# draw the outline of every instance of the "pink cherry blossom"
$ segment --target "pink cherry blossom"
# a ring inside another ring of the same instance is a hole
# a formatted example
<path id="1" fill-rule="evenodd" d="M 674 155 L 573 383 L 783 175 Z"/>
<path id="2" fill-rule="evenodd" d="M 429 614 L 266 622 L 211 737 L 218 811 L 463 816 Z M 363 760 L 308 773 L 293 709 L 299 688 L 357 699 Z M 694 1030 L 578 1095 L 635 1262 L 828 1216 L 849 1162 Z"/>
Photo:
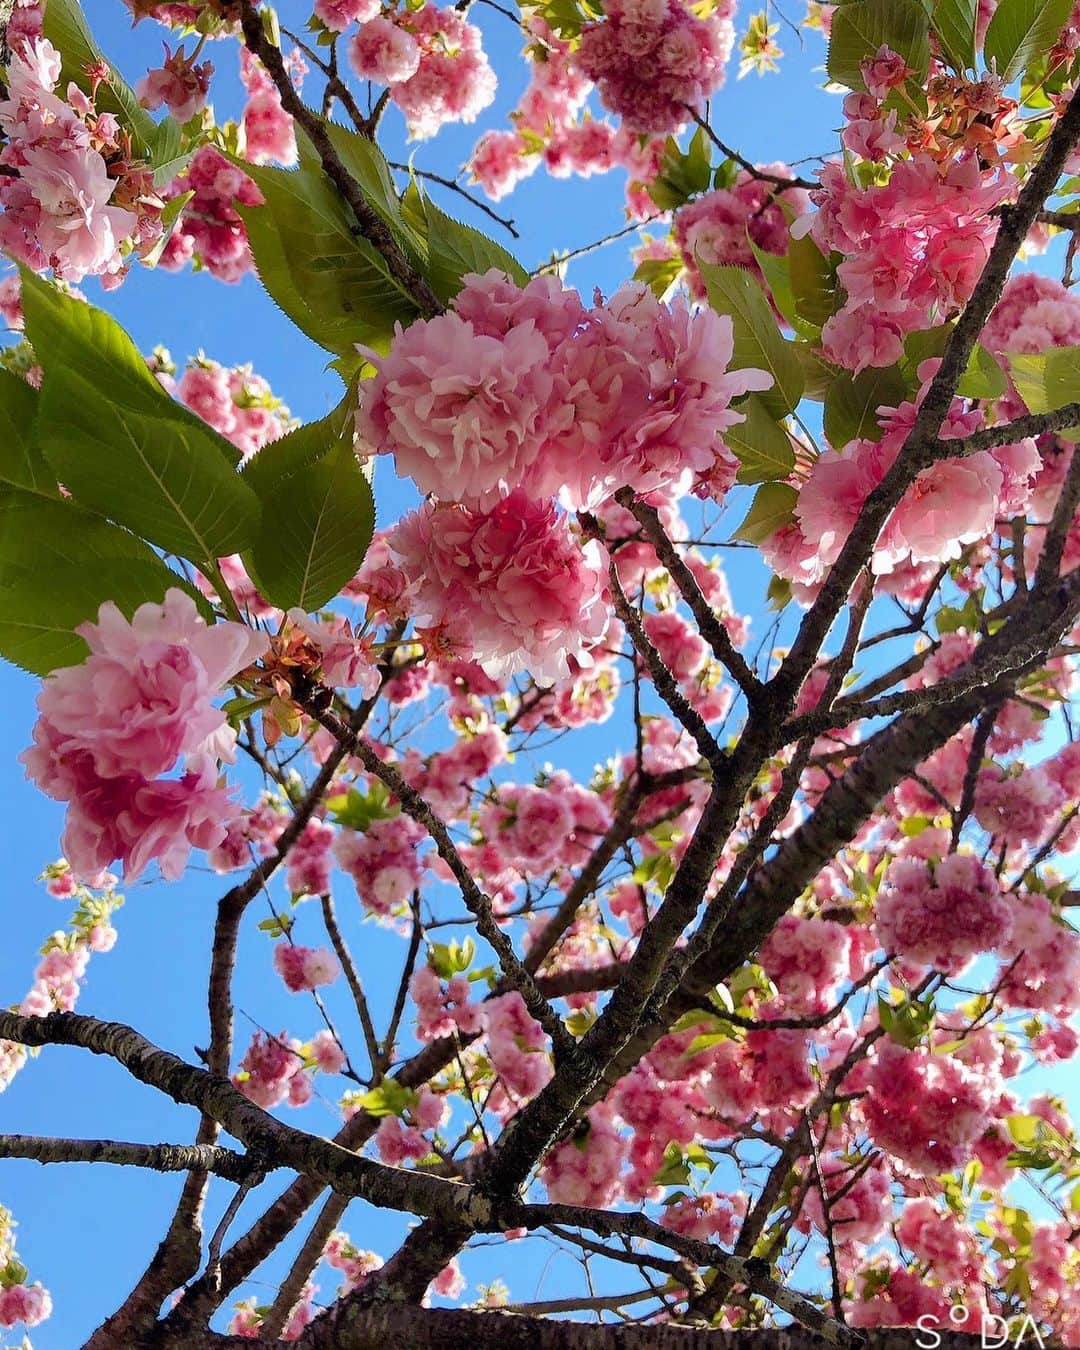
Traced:
<path id="1" fill-rule="evenodd" d="M 527 668 L 538 680 L 549 681 L 568 674 L 570 656 L 587 663 L 585 648 L 602 634 L 607 623 L 605 568 L 602 551 L 595 541 L 579 544 L 553 506 L 530 501 L 517 492 L 484 514 L 461 507 L 429 504 L 405 517 L 390 535 L 391 549 L 412 580 L 414 618 L 434 646 L 477 661 L 488 674 L 504 676 Z"/>
<path id="2" fill-rule="evenodd" d="M 809 199 L 804 189 L 790 189 L 778 193 L 773 184 L 755 176 L 747 170 L 740 170 L 730 188 L 718 189 L 697 197 L 674 213 L 674 236 L 694 297 L 703 301 L 706 293 L 698 264 L 743 266 L 761 276 L 750 242 L 766 252 L 781 255 L 787 251 L 789 223 L 785 208 L 800 216 L 809 211 Z M 786 165 L 773 163 L 755 166 L 764 172 L 781 177 L 792 177 L 793 173 Z"/>
<path id="3" fill-rule="evenodd" d="M 368 23 L 379 14 L 379 0 L 315 0 L 314 14 L 330 32 L 339 33 L 344 31 L 353 23 Z"/>
<path id="4" fill-rule="evenodd" d="M 165 104 L 173 117 L 180 123 L 186 123 L 205 107 L 211 77 L 214 69 L 210 62 L 194 65 L 181 47 L 174 53 L 165 45 L 165 62 L 161 68 L 149 71 L 147 75 L 135 88 L 141 105 L 153 111 Z"/>
<path id="5" fill-rule="evenodd" d="M 415 75 L 420 66 L 421 50 L 415 38 L 404 28 L 388 18 L 376 14 L 365 21 L 349 43 L 348 52 L 349 63 L 359 78 L 390 85 L 400 84 Z"/>
<path id="6" fill-rule="evenodd" d="M 622 118 L 624 126 L 633 132 L 662 133 L 679 130 L 690 119 L 689 109 L 698 109 L 723 81 L 724 65 L 733 47 L 733 31 L 726 7 L 720 6 L 708 20 L 697 19 L 677 0 L 608 0 L 603 21 L 584 24 L 575 63 L 587 77 L 597 83 L 603 106 Z"/>
<path id="7" fill-rule="evenodd" d="M 41 691 L 33 747 L 22 756 L 28 775 L 52 798 L 69 802 L 65 852 L 77 873 L 93 877 L 116 858 L 123 858 L 127 875 L 136 876 L 153 856 L 160 859 L 164 875 L 177 876 L 190 847 L 212 847 L 225 836 L 220 818 L 232 814 L 225 793 L 217 786 L 214 758 L 232 759 L 235 735 L 211 700 L 232 674 L 253 662 L 266 649 L 266 638 L 238 624 L 226 623 L 208 627 L 189 596 L 175 588 L 168 591 L 163 605 L 143 604 L 129 622 L 112 603 L 101 606 L 97 624 L 85 623 L 78 631 L 91 649 L 85 663 L 52 673 Z M 189 770 L 180 781 L 153 780 L 170 771 L 182 756 Z"/>
<path id="8" fill-rule="evenodd" d="M 335 956 L 326 948 L 310 948 L 296 945 L 286 941 L 275 945 L 273 961 L 275 969 L 291 992 L 309 991 L 334 982 L 340 974 L 340 966 Z"/>
<path id="9" fill-rule="evenodd" d="M 1011 929 L 1010 907 L 992 871 L 969 854 L 953 854 L 934 864 L 908 857 L 893 860 L 884 878 L 876 900 L 874 928 L 884 950 L 953 975 L 962 971 L 977 953 L 997 949 L 1008 941 Z"/>
<path id="10" fill-rule="evenodd" d="M 31 1285 L 17 1284 L 0 1289 L 0 1326 L 9 1327 L 19 1323 L 29 1326 L 35 1326 L 48 1318 L 52 1312 L 52 1299 L 47 1290 L 39 1283 Z"/>

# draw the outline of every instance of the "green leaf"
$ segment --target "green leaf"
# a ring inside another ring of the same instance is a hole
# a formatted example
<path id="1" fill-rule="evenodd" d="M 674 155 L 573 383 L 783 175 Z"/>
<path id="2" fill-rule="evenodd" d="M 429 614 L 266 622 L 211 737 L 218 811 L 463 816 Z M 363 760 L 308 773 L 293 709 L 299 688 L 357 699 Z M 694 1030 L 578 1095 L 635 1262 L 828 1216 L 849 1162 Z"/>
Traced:
<path id="1" fill-rule="evenodd" d="M 1068 403 L 1080 401 L 1080 347 L 1063 347 L 1032 355 L 1008 355 L 1011 377 L 1017 390 L 1032 413 L 1052 412 Z M 1080 442 L 1080 428 L 1072 427 L 1055 433 L 1066 439 Z"/>
<path id="2" fill-rule="evenodd" d="M 924 1001 L 905 1001 L 899 1004 L 892 1004 L 882 995 L 878 995 L 878 1011 L 880 1024 L 890 1038 L 910 1050 L 925 1041 L 933 1025 L 936 1011 L 932 996 L 928 996 Z"/>
<path id="3" fill-rule="evenodd" d="M 650 197 L 663 210 L 677 209 L 694 196 L 708 189 L 712 180 L 710 145 L 703 128 L 698 128 L 685 153 L 672 135 L 667 138 L 658 174 L 647 190 Z"/>
<path id="4" fill-rule="evenodd" d="M 774 386 L 759 395 L 764 405 L 778 417 L 796 407 L 802 395 L 804 383 L 802 367 L 792 344 L 784 339 L 760 284 L 747 270 L 737 267 L 708 265 L 698 259 L 710 306 L 718 313 L 732 317 L 734 337 L 733 369 L 755 368 L 764 370 L 773 376 Z"/>
<path id="5" fill-rule="evenodd" d="M 441 978 L 449 980 L 455 975 L 467 972 L 475 957 L 476 952 L 474 940 L 466 937 L 463 942 L 452 941 L 448 944 L 432 943 L 429 951 L 428 962 Z"/>
<path id="6" fill-rule="evenodd" d="M 678 257 L 660 259 L 644 259 L 638 266 L 633 275 L 633 279 L 644 282 L 661 300 L 676 283 L 683 269 L 681 261 Z"/>
<path id="7" fill-rule="evenodd" d="M 44 675 L 56 668 L 81 662 L 87 655 L 86 643 L 73 630 L 88 620 L 96 619 L 101 603 L 112 600 L 129 617 L 142 602 L 162 600 L 170 586 L 192 592 L 192 588 L 137 537 L 62 498 L 53 499 L 14 489 L 0 490 L 0 655 L 35 674 Z M 201 607 L 207 612 L 206 600 L 199 596 Z"/>
<path id="8" fill-rule="evenodd" d="M 818 402 L 823 402 L 834 380 L 843 374 L 840 368 L 832 365 L 821 357 L 818 342 L 799 341 L 793 344 L 792 350 L 802 369 L 805 383 L 803 393 L 805 398 Z"/>
<path id="9" fill-rule="evenodd" d="M 416 1105 L 419 1095 L 413 1090 L 401 1085 L 393 1078 L 386 1078 L 376 1087 L 356 1098 L 353 1104 L 374 1118 L 392 1115 L 401 1116 L 405 1110 Z"/>
<path id="10" fill-rule="evenodd" d="M 389 819 L 399 814 L 401 808 L 390 805 L 389 791 L 377 780 L 366 795 L 355 788 L 350 788 L 347 794 L 327 799 L 327 807 L 335 823 L 362 833 L 376 820 Z"/>
<path id="11" fill-rule="evenodd" d="M 1030 1115 L 1017 1115 L 1005 1116 L 1005 1123 L 1009 1133 L 1014 1142 L 1022 1147 L 1035 1143 L 1040 1137 L 1040 1128 L 1044 1123 L 1041 1117 Z"/>
<path id="12" fill-rule="evenodd" d="M 976 344 L 971 354 L 967 368 L 957 385 L 957 393 L 963 397 L 975 399 L 996 399 L 1003 396 L 1007 389 L 1007 381 L 1000 365 L 991 353 L 980 344 Z"/>
<path id="13" fill-rule="evenodd" d="M 732 537 L 759 545 L 794 519 L 794 508 L 797 498 L 797 491 L 791 485 L 784 483 L 764 483 L 757 491 L 748 514 Z"/>
<path id="14" fill-rule="evenodd" d="M 904 352 L 903 366 L 913 388 L 917 377 L 917 368 L 924 360 L 941 357 L 954 326 L 951 321 L 934 327 L 909 333 L 903 340 Z"/>
<path id="15" fill-rule="evenodd" d="M 833 16 L 827 62 L 827 72 L 833 82 L 855 90 L 865 90 L 860 67 L 862 61 L 885 45 L 902 56 L 920 82 L 925 75 L 929 64 L 929 22 L 926 11 L 917 0 L 853 0 L 838 8 Z"/>
<path id="16" fill-rule="evenodd" d="M 991 19 L 984 44 L 984 58 L 988 66 L 994 65 L 1007 86 L 1020 76 L 1031 61 L 1053 46 L 1068 22 L 1072 9 L 1072 0 L 1001 0 Z"/>
<path id="17" fill-rule="evenodd" d="M 132 134 L 133 144 L 137 154 L 147 154 L 157 129 L 150 114 L 141 107 L 133 91 L 105 59 L 90 33 L 79 0 L 47 0 L 43 25 L 43 34 L 62 55 L 62 68 L 59 88 L 63 91 L 71 81 L 88 94 L 92 85 L 85 72 L 85 68 L 102 62 L 109 68 L 109 78 L 98 86 L 95 104 L 98 112 L 115 114 L 123 127 Z"/>
<path id="18" fill-rule="evenodd" d="M 315 342 L 333 354 L 355 358 L 357 343 L 386 350 L 397 320 L 408 325 L 416 316 L 415 304 L 389 272 L 379 252 L 361 236 L 349 209 L 323 171 L 302 150 L 300 167 L 294 171 L 244 164 L 244 170 L 254 179 L 264 198 L 264 206 L 236 206 L 246 226 L 258 275 L 269 294 L 289 318 Z"/>
<path id="19" fill-rule="evenodd" d="M 162 233 L 150 252 L 142 258 L 143 266 L 153 269 L 158 265 L 173 235 L 175 226 L 180 218 L 183 208 L 194 196 L 194 190 L 187 190 L 168 200 L 160 215 Z"/>
<path id="20" fill-rule="evenodd" d="M 829 259 L 825 257 L 810 236 L 806 235 L 800 238 L 792 238 L 789 244 L 788 265 L 797 316 L 820 328 L 837 308 L 836 284 L 835 273 Z"/>
<path id="21" fill-rule="evenodd" d="M 1001 397 L 1006 391 L 1007 383 L 998 361 L 984 348 L 977 343 L 969 359 L 967 369 L 958 383 L 957 391 L 962 397 L 988 399 Z M 918 367 L 926 359 L 941 357 L 955 325 L 950 321 L 932 328 L 909 333 L 904 340 L 904 355 L 902 366 L 912 392 L 916 388 Z"/>
<path id="22" fill-rule="evenodd" d="M 674 1141 L 666 1146 L 661 1167 L 652 1178 L 652 1184 L 661 1186 L 688 1185 L 690 1178 L 689 1165 L 683 1155 L 680 1145 Z"/>
<path id="23" fill-rule="evenodd" d="M 171 116 L 167 116 L 155 129 L 148 151 L 148 157 L 154 172 L 154 186 L 158 188 L 165 187 L 186 168 L 195 151 L 183 149 L 183 132 L 180 124 Z"/>
<path id="24" fill-rule="evenodd" d="M 51 473 L 34 438 L 34 425 L 38 410 L 39 394 L 31 385 L 8 371 L 0 369 L 0 482 L 52 497 L 58 496 L 55 475 Z"/>
<path id="25" fill-rule="evenodd" d="M 740 406 L 739 411 L 745 415 L 746 421 L 725 431 L 724 439 L 741 463 L 737 481 L 743 483 L 755 483 L 783 479 L 793 470 L 795 461 L 794 451 L 788 434 L 770 414 L 757 394 L 750 394 Z"/>
<path id="26" fill-rule="evenodd" d="M 359 185 L 367 201 L 400 242 L 408 241 L 422 257 L 424 248 L 423 239 L 405 218 L 391 171 L 387 162 L 376 142 L 328 119 L 324 124 L 330 140 L 347 171 Z M 304 162 L 314 168 L 320 161 L 307 135 L 301 129 L 298 147 Z"/>
<path id="27" fill-rule="evenodd" d="M 311 612 L 335 597 L 360 567 L 373 533 L 375 512 L 371 487 L 350 446 L 343 443 L 322 459 L 277 483 L 262 495 L 261 523 L 250 552 L 257 586 L 271 603 L 284 609 L 296 606 Z"/>
<path id="28" fill-rule="evenodd" d="M 777 255 L 760 248 L 751 238 L 748 229 L 747 241 L 760 268 L 773 303 L 786 320 L 789 326 L 793 326 L 797 317 L 795 297 L 792 287 L 789 262 L 787 255 Z"/>
<path id="29" fill-rule="evenodd" d="M 351 446 L 356 394 L 355 381 L 338 406 L 329 414 L 318 421 L 301 425 L 277 440 L 268 444 L 248 461 L 241 471 L 243 481 L 253 487 L 260 496 L 267 495 L 281 482 L 319 462 L 344 441 Z"/>
<path id="30" fill-rule="evenodd" d="M 834 448 L 840 449 L 851 441 L 860 437 L 875 439 L 881 431 L 875 411 L 881 406 L 898 406 L 907 396 L 907 386 L 898 366 L 868 368 L 855 377 L 845 372 L 834 380 L 825 398 L 824 429 L 826 437 Z"/>
<path id="31" fill-rule="evenodd" d="M 938 38 L 942 53 L 958 73 L 975 69 L 977 52 L 976 41 L 976 28 L 978 9 L 978 0 L 932 0 L 931 25 Z"/>
<path id="32" fill-rule="evenodd" d="M 461 289 L 463 276 L 472 273 L 482 274 L 492 268 L 505 272 L 519 287 L 528 283 L 528 274 L 511 254 L 499 244 L 481 232 L 450 217 L 425 196 L 420 194 L 426 229 L 428 260 L 424 273 L 432 288 L 442 301 L 450 301 Z"/>
<path id="33" fill-rule="evenodd" d="M 577 1039 L 585 1035 L 597 1019 L 598 1014 L 591 1004 L 568 1014 L 564 1020 L 564 1024 L 571 1035 Z"/>
<path id="34" fill-rule="evenodd" d="M 36 432 L 49 467 L 80 503 L 133 530 L 156 546 L 198 563 L 240 551 L 252 541 L 258 517 L 258 498 L 233 469 L 239 452 L 200 419 L 164 392 L 127 334 L 106 313 L 68 296 L 21 268 L 26 331 L 45 370 Z"/>
<path id="35" fill-rule="evenodd" d="M 1018 393 L 1032 413 L 1043 413 L 1050 410 L 1046 387 L 1046 369 L 1048 352 L 1035 354 L 1008 354 L 1008 359 L 1011 377 Z"/>

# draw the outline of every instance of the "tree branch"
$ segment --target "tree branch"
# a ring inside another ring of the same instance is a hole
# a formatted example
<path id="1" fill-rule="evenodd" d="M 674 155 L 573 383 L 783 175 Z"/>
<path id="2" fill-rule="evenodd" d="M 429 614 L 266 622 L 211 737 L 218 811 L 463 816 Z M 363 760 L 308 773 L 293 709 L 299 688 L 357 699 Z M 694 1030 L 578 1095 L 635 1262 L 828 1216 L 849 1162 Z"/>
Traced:
<path id="1" fill-rule="evenodd" d="M 82 1140 L 13 1134 L 0 1136 L 0 1157 L 29 1159 L 42 1164 L 67 1163 L 105 1163 L 122 1166 L 130 1166 L 163 1172 L 196 1170 L 213 1173 L 233 1181 L 243 1181 L 264 1165 L 232 1150 L 214 1145 L 149 1144 L 103 1140 Z"/>
<path id="2" fill-rule="evenodd" d="M 334 148 L 323 120 L 302 102 L 284 65 L 280 50 L 267 37 L 259 12 L 251 0 L 241 0 L 241 24 L 246 47 L 262 62 L 278 91 L 282 106 L 308 136 L 319 155 L 325 172 L 352 210 L 362 234 L 382 256 L 393 278 L 412 299 L 423 317 L 430 317 L 441 312 L 443 307 L 427 282 L 409 262 L 388 228 L 368 202 L 360 186 L 348 172 Z"/>
<path id="3" fill-rule="evenodd" d="M 655 508 L 637 497 L 627 488 L 616 493 L 616 501 L 635 516 L 645 537 L 652 546 L 659 560 L 668 571 L 698 624 L 700 634 L 709 644 L 714 654 L 742 690 L 752 707 L 760 701 L 764 687 L 734 645 L 726 628 L 709 604 L 692 572 L 665 531 Z"/>
<path id="4" fill-rule="evenodd" d="M 427 831 L 458 884 L 467 907 L 476 920 L 478 931 L 495 951 L 506 981 L 521 994 L 529 1012 L 551 1037 L 556 1056 L 574 1044 L 561 1019 L 539 991 L 531 974 L 514 951 L 512 942 L 495 921 L 490 898 L 480 889 L 461 857 L 443 821 L 437 817 L 423 797 L 405 781 L 395 766 L 381 760 L 363 738 L 334 714 L 309 701 L 300 705 L 334 736 L 339 746 L 362 762 L 367 772 L 378 778 L 396 797 L 407 814 Z"/>

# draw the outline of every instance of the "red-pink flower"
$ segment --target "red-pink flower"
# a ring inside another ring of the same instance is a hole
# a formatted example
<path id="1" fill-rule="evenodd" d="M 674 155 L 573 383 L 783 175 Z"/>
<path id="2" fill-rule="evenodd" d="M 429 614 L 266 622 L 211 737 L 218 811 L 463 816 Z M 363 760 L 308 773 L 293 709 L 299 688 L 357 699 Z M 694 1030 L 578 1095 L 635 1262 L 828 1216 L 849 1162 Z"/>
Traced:
<path id="1" fill-rule="evenodd" d="M 144 108 L 155 110 L 165 104 L 174 118 L 181 123 L 186 123 L 205 107 L 210 81 L 214 69 L 210 61 L 197 66 L 180 47 L 174 54 L 165 44 L 165 60 L 161 68 L 151 70 L 136 87 L 136 95 Z"/>

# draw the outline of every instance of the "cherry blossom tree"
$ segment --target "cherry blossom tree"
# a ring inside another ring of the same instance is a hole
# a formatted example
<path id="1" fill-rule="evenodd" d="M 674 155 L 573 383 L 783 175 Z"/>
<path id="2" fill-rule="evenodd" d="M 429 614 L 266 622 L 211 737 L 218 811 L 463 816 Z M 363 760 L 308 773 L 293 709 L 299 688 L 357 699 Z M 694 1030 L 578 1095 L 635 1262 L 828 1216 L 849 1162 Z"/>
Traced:
<path id="1" fill-rule="evenodd" d="M 489 109 L 497 82 L 468 2 L 317 0 L 302 32 L 254 0 L 125 0 L 166 42 L 161 66 L 126 79 L 98 48 L 76 0 L 5 0 L 0 137 L 0 304 L 11 338 L 0 355 L 0 655 L 41 679 L 25 774 L 65 812 L 59 859 L 43 867 L 44 889 L 73 910 L 0 1020 L 0 1089 L 18 1074 L 58 1074 L 49 1047 L 77 1046 L 199 1114 L 193 1142 L 0 1135 L 0 1158 L 178 1172 L 174 1208 L 134 1290 L 118 1289 L 90 1348 L 240 1345 L 706 1350 L 740 1336 L 756 1346 L 968 1344 L 986 1328 L 1080 1346 L 1080 1148 L 1064 1101 L 1023 1082 L 1031 1065 L 1067 1068 L 1079 1050 L 1080 952 L 1068 858 L 1080 843 L 1080 742 L 1069 714 L 1080 627 L 1080 302 L 1069 288 L 1080 219 L 1080 11 L 1071 0 L 859 0 L 809 7 L 843 124 L 835 154 L 808 167 L 746 160 L 709 117 L 738 42 L 742 72 L 775 70 L 781 56 L 771 12 L 737 18 L 730 0 L 560 0 L 492 10 L 521 29 L 529 84 L 506 124 L 478 128 L 467 176 L 390 163 L 377 142 L 386 117 L 422 142 Z M 302 425 L 254 370 L 145 352 L 77 287 L 92 277 L 108 292 L 154 267 L 231 284 L 250 271 L 340 381 L 335 411 Z M 197 1058 L 77 1007 L 89 967 L 116 943 L 121 885 L 150 875 L 160 906 L 195 859 L 221 877 L 216 920 L 205 936 L 208 1031 Z M 623 169 L 633 275 L 610 296 L 571 288 L 560 257 L 528 273 L 508 248 L 435 203 L 477 211 L 488 229 L 513 228 L 493 205 L 531 172 L 590 175 Z M 578 1293 L 541 1303 L 465 1282 L 470 1246 L 512 1241 L 516 1270 L 540 1265 L 554 1246 L 579 1259 Z M 51 1314 L 50 1274 L 19 1261 L 12 1215 L 0 1208 L 0 1327 L 33 1328 Z M 240 942 L 257 945 L 268 986 L 294 997 L 292 1031 L 238 1026 L 232 985 Z M 416 489 L 416 508 L 374 531 L 381 456 Z M 760 559 L 761 591 L 735 600 L 722 561 L 736 547 Z M 239 121 L 214 118 L 214 73 L 233 65 L 246 95 Z M 366 1250 L 369 1206 L 402 1216 L 397 1250 Z M 268 1298 L 248 1284 L 292 1233 L 301 1235 Z M 1023 268 L 1057 234 L 1068 240 L 1064 280 Z M 304 1128 L 315 1092 L 336 1104 L 336 1134 Z M 395 968 L 376 967 L 361 921 L 386 929 Z M 592 776 L 581 774 L 583 736 L 607 746 Z"/>

